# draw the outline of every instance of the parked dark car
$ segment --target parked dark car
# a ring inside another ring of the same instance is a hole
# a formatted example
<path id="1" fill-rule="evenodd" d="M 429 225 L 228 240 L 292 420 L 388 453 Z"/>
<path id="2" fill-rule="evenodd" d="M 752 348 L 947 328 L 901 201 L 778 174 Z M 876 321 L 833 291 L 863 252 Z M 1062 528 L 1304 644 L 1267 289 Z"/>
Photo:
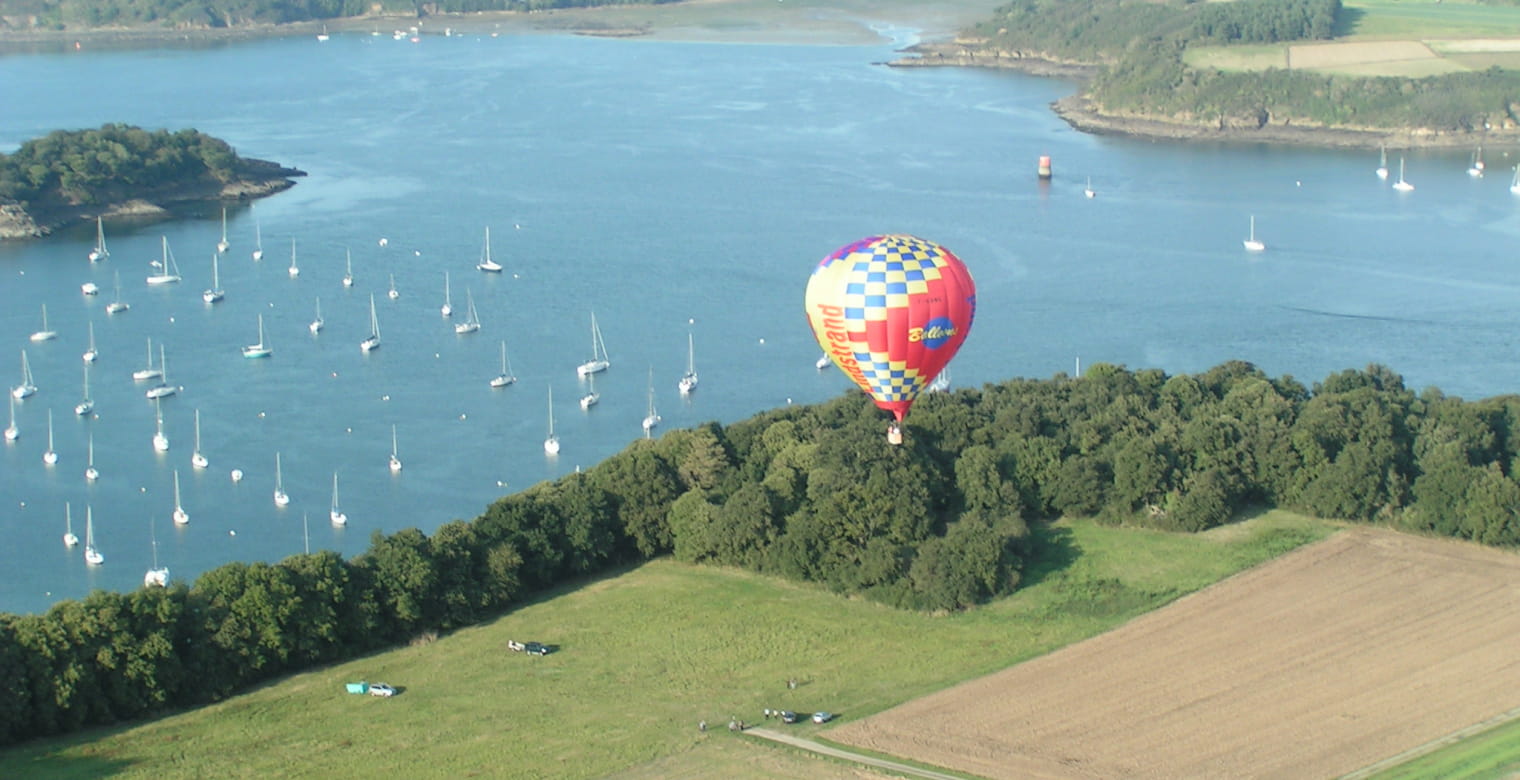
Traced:
<path id="1" fill-rule="evenodd" d="M 553 647 L 536 642 L 526 642 L 524 650 L 529 654 L 544 656 L 552 652 Z"/>
<path id="2" fill-rule="evenodd" d="M 782 721 L 789 724 L 796 723 L 798 719 L 797 712 L 782 710 L 780 716 Z"/>

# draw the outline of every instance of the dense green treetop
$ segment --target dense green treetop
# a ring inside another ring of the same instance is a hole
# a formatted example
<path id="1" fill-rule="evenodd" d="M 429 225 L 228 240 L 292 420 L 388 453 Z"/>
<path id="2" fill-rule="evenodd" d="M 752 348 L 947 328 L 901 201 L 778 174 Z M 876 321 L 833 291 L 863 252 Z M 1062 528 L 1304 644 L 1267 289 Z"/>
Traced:
<path id="1" fill-rule="evenodd" d="M 231 182 L 248 172 L 253 163 L 238 156 L 226 142 L 192 129 L 173 132 L 166 130 L 150 131 L 124 124 L 108 124 L 93 130 L 55 131 L 39 139 L 27 140 L 14 154 L 0 154 L 0 202 L 17 201 L 26 204 L 56 204 L 77 205 L 110 203 L 165 188 L 178 188 L 195 184 L 217 185 Z"/>
<path id="2" fill-rule="evenodd" d="M 921 397 L 906 422 L 902 446 L 885 442 L 885 415 L 855 390 L 823 404 L 776 409 L 727 426 L 711 423 L 639 441 L 594 467 L 499 499 L 474 520 L 445 522 L 429 536 L 415 527 L 373 536 L 368 550 L 349 561 L 328 550 L 269 563 L 229 563 L 186 583 L 62 602 L 44 614 L 0 617 L 0 745 L 221 699 L 259 681 L 485 620 L 547 588 L 608 570 L 609 566 L 664 555 L 702 564 L 737 566 L 915 610 L 959 610 L 1015 590 L 1031 563 L 1048 566 L 1059 552 L 1041 546 L 1029 527 L 1058 515 L 1091 514 L 1106 522 L 1194 532 L 1227 523 L 1243 509 L 1270 506 L 1513 547 L 1520 541 L 1520 395 L 1466 402 L 1433 389 L 1417 394 L 1384 366 L 1336 373 L 1311 387 L 1237 361 L 1192 376 L 1095 364 L 1079 377 L 1010 381 Z"/>

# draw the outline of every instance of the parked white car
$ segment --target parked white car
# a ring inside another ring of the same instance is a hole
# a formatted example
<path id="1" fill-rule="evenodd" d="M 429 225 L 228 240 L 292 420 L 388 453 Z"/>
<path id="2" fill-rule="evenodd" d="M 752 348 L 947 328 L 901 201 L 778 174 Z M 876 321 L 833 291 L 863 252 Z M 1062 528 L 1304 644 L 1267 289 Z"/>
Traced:
<path id="1" fill-rule="evenodd" d="M 369 693 L 373 696 L 390 697 L 395 695 L 396 691 L 393 687 L 387 684 L 379 683 L 369 685 Z"/>

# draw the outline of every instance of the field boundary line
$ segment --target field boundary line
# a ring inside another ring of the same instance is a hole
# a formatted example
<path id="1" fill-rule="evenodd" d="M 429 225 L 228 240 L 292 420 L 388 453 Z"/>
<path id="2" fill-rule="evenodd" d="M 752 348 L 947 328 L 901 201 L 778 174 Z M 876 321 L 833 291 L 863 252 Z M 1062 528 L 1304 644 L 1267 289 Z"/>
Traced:
<path id="1" fill-rule="evenodd" d="M 831 757 L 929 780 L 963 780 L 964 776 L 945 773 L 888 760 L 832 746 L 810 739 L 799 737 L 760 727 L 751 727 L 744 730 L 744 734 L 772 741 Z"/>
<path id="2" fill-rule="evenodd" d="M 1443 748 L 1510 722 L 1520 717 L 1520 707 L 1516 707 L 1480 722 L 1455 731 L 1342 776 L 1336 780 L 1364 780 L 1372 775 L 1419 758 Z"/>

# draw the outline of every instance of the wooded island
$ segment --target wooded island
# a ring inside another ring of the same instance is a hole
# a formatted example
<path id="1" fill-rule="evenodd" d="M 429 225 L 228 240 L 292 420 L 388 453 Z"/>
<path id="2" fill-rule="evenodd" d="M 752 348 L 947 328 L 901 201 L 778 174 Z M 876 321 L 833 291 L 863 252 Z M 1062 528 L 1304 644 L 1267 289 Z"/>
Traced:
<path id="1" fill-rule="evenodd" d="M 266 161 L 240 157 L 226 142 L 192 129 L 173 132 L 161 130 L 150 131 L 124 124 L 107 124 L 95 130 L 59 131 L 26 142 L 13 154 L 0 156 L 0 239 L 43 236 L 68 222 L 100 216 L 162 213 L 172 204 L 225 200 L 247 200 L 288 189 L 305 172 Z"/>

